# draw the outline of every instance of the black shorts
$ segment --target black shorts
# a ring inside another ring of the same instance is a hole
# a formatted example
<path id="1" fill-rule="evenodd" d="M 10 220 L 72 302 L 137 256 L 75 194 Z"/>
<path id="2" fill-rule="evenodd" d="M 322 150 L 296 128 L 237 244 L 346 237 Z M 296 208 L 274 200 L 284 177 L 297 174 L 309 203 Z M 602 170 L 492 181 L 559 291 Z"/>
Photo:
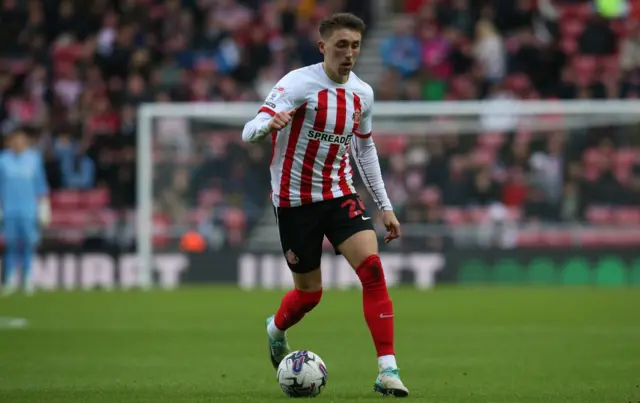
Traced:
<path id="1" fill-rule="evenodd" d="M 356 194 L 352 194 L 338 198 L 289 208 L 276 208 L 275 212 L 278 224 L 282 249 L 289 267 L 294 273 L 307 273 L 320 267 L 324 235 L 329 240 L 338 254 L 337 246 L 353 235 L 361 231 L 374 229 L 371 218 L 367 213 L 364 205 Z"/>

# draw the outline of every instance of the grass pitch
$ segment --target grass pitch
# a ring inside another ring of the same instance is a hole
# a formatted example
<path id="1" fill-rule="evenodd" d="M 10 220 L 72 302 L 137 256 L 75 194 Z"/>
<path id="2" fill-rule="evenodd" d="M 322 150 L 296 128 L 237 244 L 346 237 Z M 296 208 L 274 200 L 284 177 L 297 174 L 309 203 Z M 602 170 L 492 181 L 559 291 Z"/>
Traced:
<path id="1" fill-rule="evenodd" d="M 26 328 L 0 329 L 0 403 L 84 402 L 89 403 L 272 402 L 289 401 L 278 388 L 267 354 L 264 318 L 277 308 L 282 292 L 247 292 L 226 288 L 198 288 L 169 292 L 99 292 L 43 293 L 31 298 L 14 296 L 0 300 L 0 317 L 24 318 L 29 322 Z M 402 377 L 411 392 L 410 400 L 443 403 L 531 403 L 535 402 L 620 403 L 640 402 L 640 289 L 503 288 L 443 288 L 425 293 L 402 288 L 391 291 L 395 306 L 397 355 Z M 326 362 L 329 374 L 328 386 L 318 400 L 329 402 L 376 402 L 384 398 L 371 392 L 376 373 L 375 353 L 361 311 L 360 291 L 326 291 L 321 305 L 289 333 L 292 348 L 316 351 Z"/>

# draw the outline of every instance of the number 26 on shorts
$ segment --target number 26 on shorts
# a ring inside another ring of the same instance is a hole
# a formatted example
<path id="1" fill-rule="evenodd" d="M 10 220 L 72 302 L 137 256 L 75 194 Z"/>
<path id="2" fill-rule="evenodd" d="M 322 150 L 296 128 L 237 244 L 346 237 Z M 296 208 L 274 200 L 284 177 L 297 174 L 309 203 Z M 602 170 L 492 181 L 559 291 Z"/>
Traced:
<path id="1" fill-rule="evenodd" d="M 366 209 L 362 201 L 358 197 L 356 200 L 352 199 L 348 199 L 344 201 L 341 205 L 342 208 L 348 208 L 349 218 L 352 219 L 363 214 Z"/>

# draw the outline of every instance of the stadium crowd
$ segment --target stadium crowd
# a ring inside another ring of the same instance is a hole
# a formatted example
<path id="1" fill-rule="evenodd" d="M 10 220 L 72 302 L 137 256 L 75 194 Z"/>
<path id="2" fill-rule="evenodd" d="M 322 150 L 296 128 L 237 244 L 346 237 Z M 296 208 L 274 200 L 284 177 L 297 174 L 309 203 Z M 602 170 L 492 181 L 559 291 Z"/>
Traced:
<path id="1" fill-rule="evenodd" d="M 322 61 L 315 44 L 317 22 L 332 11 L 353 11 L 375 28 L 371 2 L 366 0 L 100 0 L 92 1 L 2 0 L 0 9 L 0 124 L 4 133 L 19 125 L 28 126 L 45 157 L 54 210 L 51 232 L 68 243 L 82 243 L 95 232 L 98 238 L 130 244 L 135 234 L 132 217 L 136 202 L 136 107 L 143 102 L 196 101 L 261 101 L 279 77 L 291 69 Z M 450 0 L 395 1 L 395 32 L 383 41 L 380 53 L 385 75 L 375 84 L 376 100 L 558 99 L 635 99 L 640 93 L 640 27 L 637 4 L 626 3 L 629 17 L 617 18 L 596 10 L 591 2 L 560 0 Z M 411 136 L 382 140 L 381 161 L 389 193 L 403 223 L 462 223 L 482 220 L 487 211 L 503 211 L 519 220 L 640 224 L 640 133 L 634 124 L 577 133 L 558 131 L 550 133 L 505 132 L 476 136 Z M 165 244 L 171 237 L 163 230 L 196 228 L 217 246 L 240 244 L 267 209 L 269 147 L 245 147 L 236 129 L 184 119 L 159 119 L 154 126 L 154 192 L 157 245 Z"/>

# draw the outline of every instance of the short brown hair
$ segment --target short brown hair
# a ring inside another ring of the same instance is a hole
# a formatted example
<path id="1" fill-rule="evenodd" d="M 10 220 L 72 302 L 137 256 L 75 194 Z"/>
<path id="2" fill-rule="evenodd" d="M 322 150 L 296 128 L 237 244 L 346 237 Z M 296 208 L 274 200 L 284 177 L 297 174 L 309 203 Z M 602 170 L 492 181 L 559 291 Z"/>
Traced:
<path id="1" fill-rule="evenodd" d="M 336 13 L 322 21 L 319 28 L 320 35 L 325 38 L 333 33 L 336 29 L 347 29 L 359 32 L 360 34 L 364 34 L 366 26 L 362 19 L 351 13 Z"/>

